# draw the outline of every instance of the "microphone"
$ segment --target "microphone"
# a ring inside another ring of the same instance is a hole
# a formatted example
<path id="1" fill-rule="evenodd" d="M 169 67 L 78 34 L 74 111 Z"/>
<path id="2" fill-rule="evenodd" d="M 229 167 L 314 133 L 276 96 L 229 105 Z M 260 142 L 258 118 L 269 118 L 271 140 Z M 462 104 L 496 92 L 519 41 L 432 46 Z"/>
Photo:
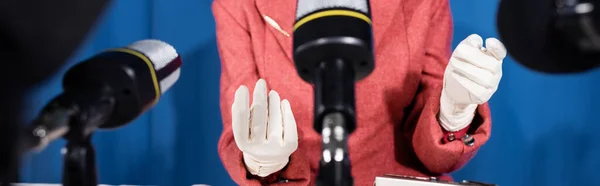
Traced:
<path id="1" fill-rule="evenodd" d="M 27 130 L 30 134 L 27 146 L 38 150 L 42 149 L 50 142 L 67 134 L 70 130 L 69 123 L 73 120 L 85 120 L 86 125 L 82 128 L 86 135 L 98 128 L 112 129 L 122 126 L 130 122 L 157 103 L 161 95 L 177 81 L 180 75 L 182 62 L 175 49 L 167 43 L 157 40 L 143 40 L 134 43 L 127 47 L 111 49 L 96 55 L 76 65 L 67 71 L 63 78 L 63 93 L 52 100 L 41 112 L 39 117 L 35 119 L 31 128 Z"/>
<path id="2" fill-rule="evenodd" d="M 597 8 L 600 4 L 595 0 L 558 0 L 554 1 L 542 0 L 501 0 L 497 16 L 497 24 L 499 35 L 506 47 L 509 54 L 519 63 L 528 68 L 538 72 L 554 74 L 580 73 L 596 68 L 600 63 L 600 12 Z"/>
<path id="3" fill-rule="evenodd" d="M 341 186 L 353 185 L 347 147 L 347 136 L 356 129 L 355 96 L 355 82 L 363 79 L 374 70 L 374 61 L 370 6 L 368 0 L 298 0 L 293 40 L 294 63 L 300 77 L 305 81 L 314 84 L 314 129 L 322 134 L 323 142 L 323 152 L 316 185 Z"/>
<path id="4" fill-rule="evenodd" d="M 95 159 L 95 153 L 91 140 L 91 136 L 96 129 L 113 129 L 125 125 L 156 104 L 163 93 L 167 90 L 178 80 L 182 63 L 181 59 L 174 48 L 166 43 L 156 40 L 143 40 L 134 43 L 127 47 L 108 50 L 92 57 L 76 65 L 67 71 L 63 78 L 63 93 L 52 100 L 43 110 L 30 129 L 25 131 L 30 133 L 25 136 L 25 148 L 43 149 L 46 145 L 61 136 L 67 140 L 66 151 L 64 155 L 63 186 L 98 186 Z"/>

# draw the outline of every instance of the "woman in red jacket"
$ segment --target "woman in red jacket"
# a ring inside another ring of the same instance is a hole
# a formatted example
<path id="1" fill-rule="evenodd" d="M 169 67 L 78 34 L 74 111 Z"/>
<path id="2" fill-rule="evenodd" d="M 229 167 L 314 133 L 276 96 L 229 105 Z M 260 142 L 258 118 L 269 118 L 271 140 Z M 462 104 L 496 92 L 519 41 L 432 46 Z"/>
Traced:
<path id="1" fill-rule="evenodd" d="M 478 35 L 470 35 L 451 53 L 452 20 L 448 0 L 397 0 L 391 1 L 371 1 L 376 66 L 372 74 L 356 84 L 357 128 L 349 138 L 349 153 L 356 185 L 372 185 L 376 175 L 395 174 L 419 176 L 439 176 L 445 179 L 451 179 L 446 174 L 462 167 L 489 138 L 491 127 L 490 111 L 486 103 L 496 90 L 502 74 L 501 65 L 506 52 L 501 42 L 491 37 L 484 42 Z M 235 182 L 242 185 L 278 184 L 285 185 L 314 185 L 321 153 L 321 137 L 313 128 L 313 90 L 311 85 L 301 80 L 296 71 L 292 59 L 292 31 L 295 18 L 296 0 L 215 0 L 213 4 L 222 69 L 221 86 L 221 105 L 224 128 L 219 144 L 219 153 L 224 165 Z"/>

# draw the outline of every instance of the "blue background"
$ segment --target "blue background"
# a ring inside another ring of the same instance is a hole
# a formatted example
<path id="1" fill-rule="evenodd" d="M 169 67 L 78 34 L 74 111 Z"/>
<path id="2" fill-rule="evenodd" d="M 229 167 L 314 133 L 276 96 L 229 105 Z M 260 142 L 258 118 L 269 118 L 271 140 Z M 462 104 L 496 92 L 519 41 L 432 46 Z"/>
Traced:
<path id="1" fill-rule="evenodd" d="M 233 185 L 218 156 L 216 146 L 222 128 L 218 100 L 218 89 L 220 68 L 216 45 L 210 0 L 129 0 L 114 2 L 86 43 L 74 57 L 70 65 L 106 48 L 124 46 L 137 40 L 155 38 L 167 41 L 177 48 L 184 61 L 182 75 L 178 83 L 165 94 L 157 106 L 131 124 L 116 131 L 98 133 L 93 140 L 96 144 L 100 182 L 111 184 L 147 184 L 169 186 L 190 185 L 196 183 L 215 185 Z M 466 167 L 453 174 L 456 178 L 482 181 L 514 186 L 544 185 L 549 186 L 578 185 L 591 185 L 600 164 L 600 145 L 595 135 L 599 130 L 596 117 L 600 112 L 598 107 L 600 88 L 594 88 L 600 78 L 600 72 L 596 71 L 578 75 L 560 76 L 550 76 L 532 72 L 507 59 L 504 64 L 504 75 L 498 91 L 490 102 L 494 121 L 492 138 Z M 454 47 L 463 38 L 472 33 L 477 33 L 485 37 L 496 37 L 495 20 L 497 0 L 452 0 L 451 4 L 455 22 Z M 60 151 L 65 141 L 52 143 L 44 152 L 30 155 L 25 159 L 21 176 L 24 182 L 60 182 L 62 165 Z M 60 78 L 64 70 L 54 78 L 40 86 L 31 96 L 30 111 L 26 119 L 31 119 L 47 101 L 60 92 Z"/>

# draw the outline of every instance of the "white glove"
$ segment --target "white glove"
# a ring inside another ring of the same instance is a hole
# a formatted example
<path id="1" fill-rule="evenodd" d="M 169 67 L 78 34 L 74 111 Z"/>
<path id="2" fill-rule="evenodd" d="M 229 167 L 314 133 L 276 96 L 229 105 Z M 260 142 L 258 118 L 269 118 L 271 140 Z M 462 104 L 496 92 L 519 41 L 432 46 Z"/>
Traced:
<path id="1" fill-rule="evenodd" d="M 282 169 L 288 164 L 290 155 L 298 148 L 298 138 L 296 124 L 289 102 L 286 100 L 280 101 L 279 94 L 272 89 L 267 98 L 267 88 L 265 80 L 259 79 L 256 84 L 253 95 L 253 102 L 251 107 L 249 107 L 249 93 L 248 88 L 242 85 L 238 89 L 235 94 L 235 99 L 232 108 L 232 125 L 235 141 L 238 147 L 243 153 L 244 162 L 248 171 L 254 175 L 265 177 Z"/>
<path id="2" fill-rule="evenodd" d="M 486 46 L 484 49 L 482 38 L 476 34 L 472 34 L 462 41 L 454 51 L 445 72 L 443 82 L 443 88 L 440 101 L 440 111 L 439 120 L 442 127 L 448 131 L 454 132 L 465 128 L 471 123 L 474 117 L 477 106 L 488 101 L 497 89 L 502 75 L 502 64 L 503 60 L 506 56 L 506 49 L 500 41 L 494 38 L 488 38 L 485 42 Z"/>

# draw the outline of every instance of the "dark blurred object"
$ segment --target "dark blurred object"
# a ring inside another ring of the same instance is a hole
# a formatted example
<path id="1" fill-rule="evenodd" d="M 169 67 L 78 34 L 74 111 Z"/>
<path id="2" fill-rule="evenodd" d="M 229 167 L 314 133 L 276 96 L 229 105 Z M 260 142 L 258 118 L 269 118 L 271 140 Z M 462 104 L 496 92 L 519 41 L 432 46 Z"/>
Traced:
<path id="1" fill-rule="evenodd" d="M 0 96 L 0 151 L 0 183 L 17 182 L 18 160 L 16 151 L 17 137 L 17 131 L 20 121 L 23 98 L 29 88 L 44 80 L 57 71 L 81 44 L 108 3 L 108 0 L 88 0 L 82 1 L 76 0 L 39 1 L 29 0 L 0 0 L 0 59 L 3 71 L 0 76 L 0 81 L 4 89 Z"/>
<path id="2" fill-rule="evenodd" d="M 536 71 L 547 73 L 572 73 L 583 72 L 594 68 L 600 64 L 600 22 L 600 10 L 596 10 L 595 6 L 600 6 L 596 0 L 501 0 L 499 7 L 497 21 L 499 34 L 509 53 L 517 62 Z"/>

